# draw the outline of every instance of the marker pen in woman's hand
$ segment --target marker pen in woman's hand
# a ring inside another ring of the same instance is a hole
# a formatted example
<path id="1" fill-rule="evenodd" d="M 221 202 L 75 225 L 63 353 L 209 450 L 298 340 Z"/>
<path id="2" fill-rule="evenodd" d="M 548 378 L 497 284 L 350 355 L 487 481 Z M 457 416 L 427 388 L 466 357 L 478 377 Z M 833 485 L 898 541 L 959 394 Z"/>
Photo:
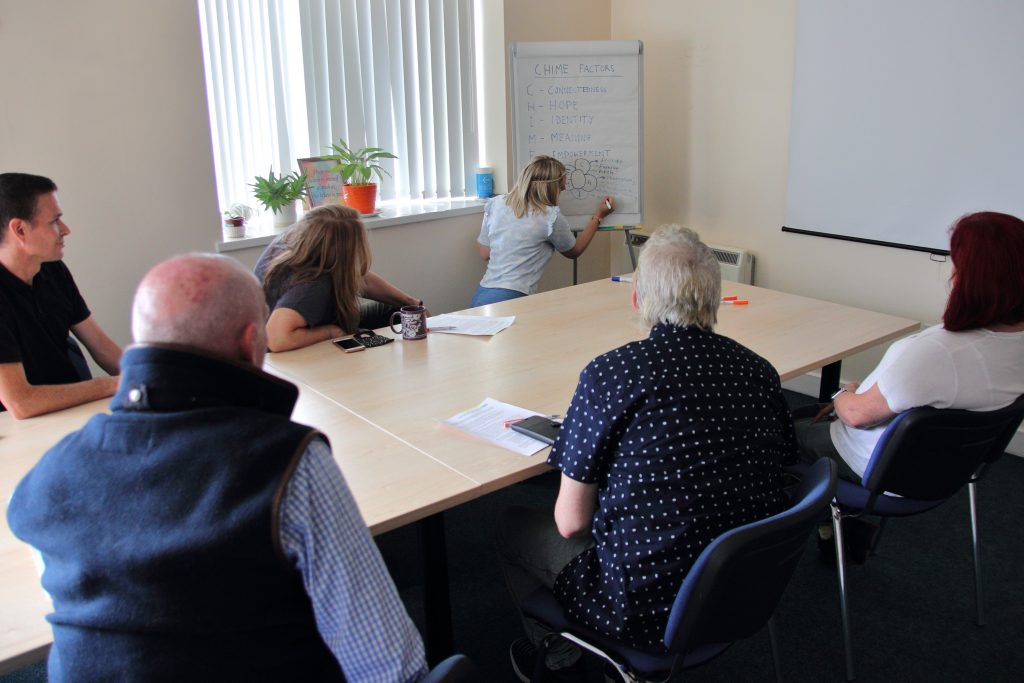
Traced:
<path id="1" fill-rule="evenodd" d="M 614 210 L 609 200 L 606 199 L 604 203 L 605 203 L 606 208 L 610 211 Z"/>

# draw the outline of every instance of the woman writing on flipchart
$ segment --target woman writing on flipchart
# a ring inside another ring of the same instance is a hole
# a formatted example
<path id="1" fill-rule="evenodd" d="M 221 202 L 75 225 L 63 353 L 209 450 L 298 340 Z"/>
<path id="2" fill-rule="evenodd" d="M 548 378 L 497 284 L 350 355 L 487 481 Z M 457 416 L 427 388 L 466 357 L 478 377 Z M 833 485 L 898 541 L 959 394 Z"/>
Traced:
<path id="1" fill-rule="evenodd" d="M 534 294 L 544 269 L 556 249 L 568 258 L 576 258 L 586 250 L 603 219 L 614 210 L 613 198 L 606 196 L 601 198 L 596 211 L 580 234 L 574 238 L 569 224 L 558 207 L 559 196 L 566 186 L 566 170 L 564 165 L 553 157 L 537 156 L 525 167 L 507 195 L 494 197 L 487 202 L 478 243 L 481 257 L 488 261 L 487 270 L 473 296 L 471 306 L 475 307 Z"/>

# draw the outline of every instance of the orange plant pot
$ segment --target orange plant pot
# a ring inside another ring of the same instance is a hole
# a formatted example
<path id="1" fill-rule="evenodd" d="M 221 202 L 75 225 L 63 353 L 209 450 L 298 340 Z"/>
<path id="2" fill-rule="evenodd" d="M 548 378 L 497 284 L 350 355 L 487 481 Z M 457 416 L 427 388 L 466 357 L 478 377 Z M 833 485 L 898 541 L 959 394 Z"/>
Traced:
<path id="1" fill-rule="evenodd" d="M 343 200 L 346 205 L 356 210 L 361 214 L 365 215 L 375 213 L 375 208 L 377 191 L 377 187 L 375 183 L 371 183 L 367 185 L 353 185 L 347 184 L 343 185 Z"/>

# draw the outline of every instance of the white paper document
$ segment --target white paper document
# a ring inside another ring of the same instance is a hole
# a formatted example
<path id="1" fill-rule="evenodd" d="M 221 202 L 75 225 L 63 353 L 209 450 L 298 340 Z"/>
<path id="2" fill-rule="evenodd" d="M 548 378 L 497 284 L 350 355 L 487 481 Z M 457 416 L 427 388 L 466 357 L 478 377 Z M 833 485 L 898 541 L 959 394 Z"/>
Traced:
<path id="1" fill-rule="evenodd" d="M 548 446 L 542 442 L 506 427 L 506 422 L 542 414 L 488 398 L 479 405 L 442 422 L 525 456 L 532 455 Z"/>
<path id="2" fill-rule="evenodd" d="M 515 316 L 507 316 L 503 317 L 493 316 L 443 314 L 427 318 L 427 325 L 430 332 L 486 336 L 494 335 L 512 325 L 515 320 Z"/>

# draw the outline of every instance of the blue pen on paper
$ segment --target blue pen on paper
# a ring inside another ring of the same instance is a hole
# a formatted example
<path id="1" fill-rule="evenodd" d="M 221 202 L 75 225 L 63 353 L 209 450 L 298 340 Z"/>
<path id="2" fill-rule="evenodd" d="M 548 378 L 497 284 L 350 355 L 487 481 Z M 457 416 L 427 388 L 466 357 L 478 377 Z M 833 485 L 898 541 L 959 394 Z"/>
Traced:
<path id="1" fill-rule="evenodd" d="M 632 282 L 633 278 L 630 276 L 612 276 L 610 281 L 617 282 Z"/>

